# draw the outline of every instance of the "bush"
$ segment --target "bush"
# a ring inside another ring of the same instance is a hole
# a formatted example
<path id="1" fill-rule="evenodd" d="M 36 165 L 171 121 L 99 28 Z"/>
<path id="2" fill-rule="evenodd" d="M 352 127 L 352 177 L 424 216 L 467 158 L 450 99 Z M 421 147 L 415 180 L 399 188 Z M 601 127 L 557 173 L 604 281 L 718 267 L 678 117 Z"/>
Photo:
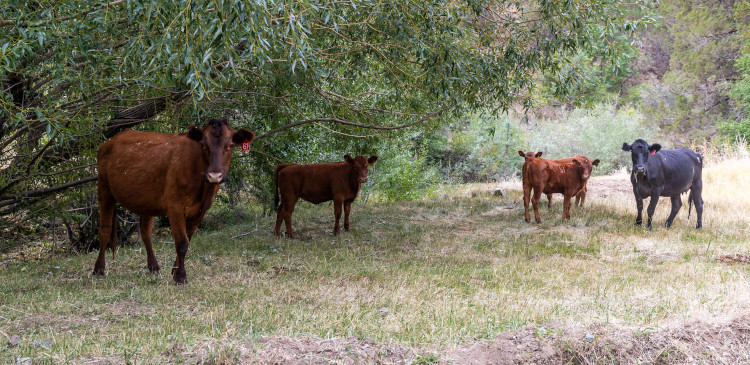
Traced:
<path id="1" fill-rule="evenodd" d="M 436 189 L 437 173 L 436 168 L 428 166 L 425 162 L 425 157 L 409 150 L 394 149 L 383 151 L 376 163 L 370 170 L 369 178 L 372 182 L 363 188 L 362 195 L 367 198 L 371 191 L 374 197 L 380 200 L 390 201 L 407 200 L 415 200 L 426 195 L 430 195 Z"/>
<path id="2" fill-rule="evenodd" d="M 624 107 L 617 109 L 613 104 L 606 103 L 597 105 L 589 110 L 575 109 L 559 120 L 542 120 L 534 129 L 530 130 L 527 147 L 524 151 L 543 151 L 545 158 L 555 159 L 583 155 L 593 159 L 599 158 L 602 162 L 593 170 L 596 175 L 608 174 L 624 166 L 629 166 L 630 162 L 629 154 L 624 153 L 621 148 L 623 142 L 631 143 L 636 139 L 641 138 L 650 143 L 659 142 L 652 139 L 657 135 L 656 127 L 647 125 L 641 113 L 630 107 Z"/>

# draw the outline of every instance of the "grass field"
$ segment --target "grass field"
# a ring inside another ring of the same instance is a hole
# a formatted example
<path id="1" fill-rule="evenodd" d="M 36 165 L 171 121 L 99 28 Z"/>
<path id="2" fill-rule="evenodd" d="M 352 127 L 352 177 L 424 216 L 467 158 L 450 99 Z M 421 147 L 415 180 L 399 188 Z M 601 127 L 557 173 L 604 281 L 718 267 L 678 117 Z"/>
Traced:
<path id="1" fill-rule="evenodd" d="M 148 273 L 144 247 L 121 248 L 114 262 L 108 253 L 108 276 L 98 279 L 90 276 L 96 254 L 54 257 L 43 262 L 10 264 L 0 270 L 0 338 L 20 337 L 18 346 L 0 344 L 0 363 L 13 363 L 26 356 L 36 363 L 94 363 L 104 361 L 123 363 L 197 362 L 183 356 L 200 346 L 206 354 L 200 361 L 219 363 L 237 362 L 247 352 L 243 344 L 259 344 L 265 337 L 358 338 L 416 348 L 418 363 L 436 362 L 441 352 L 463 343 L 493 339 L 504 332 L 534 326 L 603 325 L 643 332 L 693 320 L 724 322 L 750 310 L 749 266 L 745 263 L 727 264 L 736 253 L 747 253 L 750 238 L 750 159 L 719 162 L 704 170 L 704 228 L 696 231 L 694 210 L 688 223 L 685 203 L 671 230 L 663 227 L 669 208 L 669 199 L 660 200 L 652 232 L 634 226 L 635 206 L 627 174 L 593 178 L 585 208 L 572 209 L 572 220 L 561 222 L 562 196 L 557 194 L 552 209 L 541 208 L 543 224 L 524 223 L 520 181 L 501 182 L 508 195 L 499 198 L 491 194 L 497 183 L 440 188 L 437 198 L 416 202 L 354 204 L 352 211 L 352 232 L 332 237 L 332 206 L 299 204 L 294 215 L 297 240 L 276 239 L 271 236 L 275 217 L 262 217 L 236 225 L 224 225 L 218 217 L 211 218 L 212 231 L 200 230 L 193 239 L 187 257 L 188 287 L 173 286 L 168 269 L 175 255 L 167 230 L 161 231 L 154 244 L 163 273 L 155 275 Z"/>

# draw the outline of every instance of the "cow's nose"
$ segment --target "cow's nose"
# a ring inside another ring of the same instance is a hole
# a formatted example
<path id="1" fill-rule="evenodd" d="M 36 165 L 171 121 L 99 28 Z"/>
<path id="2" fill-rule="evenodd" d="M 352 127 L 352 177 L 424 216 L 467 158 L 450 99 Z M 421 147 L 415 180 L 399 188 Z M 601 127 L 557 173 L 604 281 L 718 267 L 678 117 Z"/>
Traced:
<path id="1" fill-rule="evenodd" d="M 635 168 L 636 172 L 642 172 L 644 171 L 644 167 L 642 166 L 636 166 Z"/>
<path id="2" fill-rule="evenodd" d="M 360 180 L 361 183 L 366 183 L 368 179 L 366 178 L 368 177 L 361 177 Z"/>
<path id="3" fill-rule="evenodd" d="M 207 178 L 208 182 L 216 184 L 221 183 L 223 178 L 223 173 L 219 172 L 210 172 L 208 173 L 207 174 Z"/>

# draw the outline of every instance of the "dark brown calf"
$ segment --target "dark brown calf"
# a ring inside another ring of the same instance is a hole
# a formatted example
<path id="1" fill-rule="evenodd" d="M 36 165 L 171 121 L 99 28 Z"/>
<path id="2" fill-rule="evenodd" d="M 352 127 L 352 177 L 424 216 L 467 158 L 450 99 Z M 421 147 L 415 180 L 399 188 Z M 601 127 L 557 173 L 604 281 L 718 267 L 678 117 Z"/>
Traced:
<path id="1" fill-rule="evenodd" d="M 151 233 L 154 216 L 168 216 L 177 254 L 172 270 L 173 279 L 179 284 L 187 283 L 184 262 L 190 239 L 213 202 L 221 183 L 226 177 L 231 160 L 232 148 L 254 138 L 254 133 L 246 129 L 234 130 L 228 125 L 226 119 L 212 119 L 201 129 L 193 126 L 186 134 L 166 134 L 125 130 L 119 133 L 100 147 L 97 158 L 98 170 L 98 195 L 100 218 L 99 238 L 100 249 L 93 273 L 100 276 L 105 273 L 105 251 L 111 240 L 114 253 L 114 209 L 117 202 L 127 209 L 140 216 L 140 232 L 147 251 L 147 264 L 150 271 L 156 272 L 160 270 L 152 245 Z"/>
<path id="2" fill-rule="evenodd" d="M 556 160 L 553 161 L 564 163 L 571 163 L 575 159 L 582 162 L 584 165 L 589 163 L 593 166 L 598 166 L 600 160 L 596 159 L 592 162 L 587 156 L 577 156 L 575 157 Z M 588 177 L 586 177 L 584 181 L 583 187 L 581 191 L 576 194 L 575 205 L 583 208 L 585 202 L 587 191 L 587 187 Z M 546 193 L 548 201 L 548 208 L 551 208 L 552 193 Z"/>
<path id="3" fill-rule="evenodd" d="M 281 223 L 285 223 L 287 234 L 290 238 L 294 238 L 291 219 L 294 208 L 299 198 L 315 204 L 333 200 L 335 217 L 334 234 L 336 235 L 340 233 L 339 221 L 341 216 L 342 206 L 345 214 L 344 223 L 344 230 L 349 231 L 349 216 L 352 203 L 357 196 L 362 184 L 367 181 L 368 167 L 373 165 L 378 157 L 373 155 L 369 159 L 361 155 L 354 158 L 344 155 L 345 162 L 309 164 L 288 164 L 278 165 L 275 171 L 275 206 L 277 206 L 277 219 L 274 233 L 278 238 L 281 233 Z M 279 204 L 279 194 L 281 199 Z"/>
<path id="4" fill-rule="evenodd" d="M 526 158 L 522 170 L 524 197 L 525 221 L 530 222 L 529 205 L 529 200 L 532 201 L 536 221 L 541 224 L 541 220 L 538 210 L 538 205 L 541 194 L 563 193 L 564 197 L 562 220 L 570 219 L 571 198 L 583 189 L 593 167 L 590 160 L 580 161 L 573 157 L 570 162 L 560 162 L 553 160 L 541 159 L 542 152 L 535 153 L 518 151 L 519 155 Z"/>

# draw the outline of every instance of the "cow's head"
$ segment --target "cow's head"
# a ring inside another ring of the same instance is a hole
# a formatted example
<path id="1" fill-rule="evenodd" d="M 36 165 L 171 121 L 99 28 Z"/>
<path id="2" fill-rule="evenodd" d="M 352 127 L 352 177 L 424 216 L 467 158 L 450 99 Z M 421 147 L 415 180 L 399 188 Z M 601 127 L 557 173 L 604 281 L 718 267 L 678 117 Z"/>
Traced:
<path id="1" fill-rule="evenodd" d="M 255 136 L 253 132 L 247 129 L 243 128 L 236 131 L 229 126 L 226 118 L 210 119 L 203 128 L 191 126 L 188 132 L 188 137 L 200 143 L 204 160 L 208 164 L 204 173 L 204 181 L 214 184 L 219 184 L 225 181 L 232 156 L 232 148 L 240 145 L 245 141 L 251 142 Z"/>
<path id="2" fill-rule="evenodd" d="M 589 179 L 594 166 L 598 165 L 600 161 L 598 158 L 593 161 L 587 158 L 580 159 L 576 158 L 572 160 L 573 164 L 577 167 L 580 173 L 581 179 L 585 181 Z"/>
<path id="3" fill-rule="evenodd" d="M 346 162 L 353 166 L 353 170 L 357 175 L 359 182 L 363 183 L 367 182 L 368 176 L 368 168 L 374 164 L 379 157 L 373 155 L 368 158 L 361 155 L 359 155 L 353 158 L 348 154 L 344 156 Z"/>
<path id="4" fill-rule="evenodd" d="M 660 150 L 661 146 L 658 144 L 648 145 L 648 143 L 642 139 L 637 139 L 631 146 L 626 143 L 623 143 L 622 150 L 630 153 L 633 164 L 633 173 L 637 175 L 647 175 L 647 167 L 646 167 L 649 156 L 654 154 Z"/>
<path id="5" fill-rule="evenodd" d="M 532 152 L 528 152 L 524 153 L 523 151 L 519 150 L 518 153 L 520 156 L 525 158 L 525 162 L 529 162 L 535 159 L 535 158 L 539 158 L 542 156 L 543 152 L 535 152 L 537 153 Z"/>

